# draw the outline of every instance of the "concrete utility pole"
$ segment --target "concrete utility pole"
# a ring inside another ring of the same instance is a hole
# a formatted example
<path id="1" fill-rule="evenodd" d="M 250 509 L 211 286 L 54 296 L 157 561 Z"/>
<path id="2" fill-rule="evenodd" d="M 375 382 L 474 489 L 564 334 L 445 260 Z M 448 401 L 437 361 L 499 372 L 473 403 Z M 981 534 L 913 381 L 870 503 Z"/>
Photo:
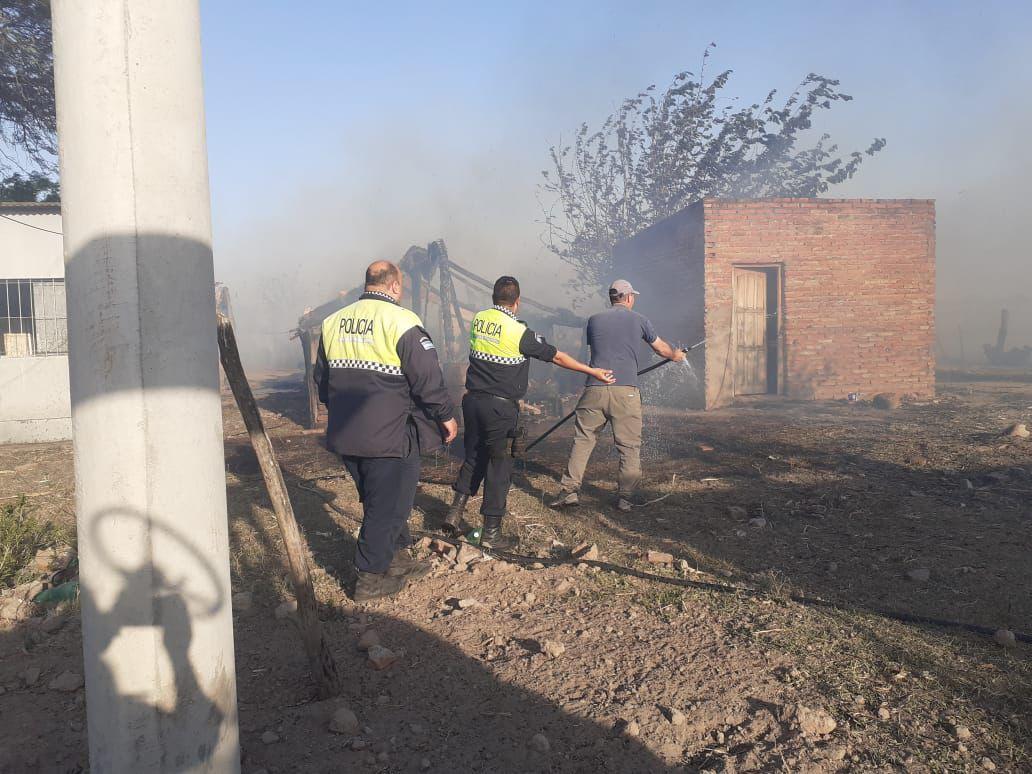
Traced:
<path id="1" fill-rule="evenodd" d="M 196 0 L 52 0 L 68 307 L 70 369 L 90 759 L 93 772 L 239 772 L 234 652 L 230 600 L 227 522 L 201 68 L 199 9 Z"/>

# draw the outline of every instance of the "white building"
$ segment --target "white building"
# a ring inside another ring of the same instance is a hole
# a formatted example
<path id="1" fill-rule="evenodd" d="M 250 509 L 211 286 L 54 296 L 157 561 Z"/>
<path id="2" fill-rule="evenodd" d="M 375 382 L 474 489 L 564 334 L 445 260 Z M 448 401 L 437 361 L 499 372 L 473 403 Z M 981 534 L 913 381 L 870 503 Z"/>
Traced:
<path id="1" fill-rule="evenodd" d="M 21 443 L 70 439 L 71 431 L 64 269 L 60 205 L 47 203 L 0 203 L 0 443 Z"/>

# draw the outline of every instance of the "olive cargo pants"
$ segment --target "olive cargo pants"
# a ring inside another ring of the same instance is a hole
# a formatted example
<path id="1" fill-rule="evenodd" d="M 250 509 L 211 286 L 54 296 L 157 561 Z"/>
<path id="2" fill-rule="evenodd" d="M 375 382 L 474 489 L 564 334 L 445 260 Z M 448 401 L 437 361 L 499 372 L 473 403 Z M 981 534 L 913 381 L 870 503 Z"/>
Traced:
<path id="1" fill-rule="evenodd" d="M 620 497 L 628 497 L 634 492 L 641 478 L 640 452 L 642 433 L 642 410 L 640 394 L 638 388 L 623 386 L 592 386 L 586 388 L 575 410 L 575 438 L 569 461 L 567 474 L 563 476 L 561 483 L 563 490 L 576 491 L 580 489 L 587 463 L 596 444 L 598 434 L 608 422 L 612 424 L 615 443 L 620 456 L 618 485 Z"/>

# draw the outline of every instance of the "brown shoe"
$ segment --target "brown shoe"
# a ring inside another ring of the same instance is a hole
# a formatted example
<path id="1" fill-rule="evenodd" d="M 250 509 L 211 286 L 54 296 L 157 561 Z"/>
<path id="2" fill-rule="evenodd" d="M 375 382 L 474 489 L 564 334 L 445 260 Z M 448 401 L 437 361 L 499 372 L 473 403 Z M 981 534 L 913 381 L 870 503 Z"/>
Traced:
<path id="1" fill-rule="evenodd" d="M 423 577 L 431 572 L 433 566 L 429 561 L 416 559 L 407 549 L 399 549 L 396 553 L 386 574 L 393 577 L 403 577 L 409 580 L 414 580 Z"/>
<path id="2" fill-rule="evenodd" d="M 408 577 L 403 575 L 390 575 L 386 573 L 370 573 L 358 571 L 353 598 L 354 602 L 365 602 L 393 595 L 404 589 L 408 582 Z"/>

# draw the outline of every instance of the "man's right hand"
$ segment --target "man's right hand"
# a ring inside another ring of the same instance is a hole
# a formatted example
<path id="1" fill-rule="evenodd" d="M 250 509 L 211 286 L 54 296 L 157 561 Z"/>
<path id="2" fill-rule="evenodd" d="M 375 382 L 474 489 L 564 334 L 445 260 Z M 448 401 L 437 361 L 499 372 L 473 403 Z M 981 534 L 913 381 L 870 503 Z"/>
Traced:
<path id="1" fill-rule="evenodd" d="M 672 362 L 676 363 L 683 362 L 686 357 L 686 351 L 682 348 L 675 348 L 673 352 L 673 356 L 669 358 Z"/>
<path id="2" fill-rule="evenodd" d="M 613 384 L 616 380 L 614 375 L 611 370 L 596 368 L 590 369 L 591 376 L 597 380 L 609 385 Z"/>
<path id="3" fill-rule="evenodd" d="M 457 419 L 452 418 L 442 423 L 441 422 L 442 434 L 446 445 L 451 443 L 457 438 L 458 430 Z"/>

